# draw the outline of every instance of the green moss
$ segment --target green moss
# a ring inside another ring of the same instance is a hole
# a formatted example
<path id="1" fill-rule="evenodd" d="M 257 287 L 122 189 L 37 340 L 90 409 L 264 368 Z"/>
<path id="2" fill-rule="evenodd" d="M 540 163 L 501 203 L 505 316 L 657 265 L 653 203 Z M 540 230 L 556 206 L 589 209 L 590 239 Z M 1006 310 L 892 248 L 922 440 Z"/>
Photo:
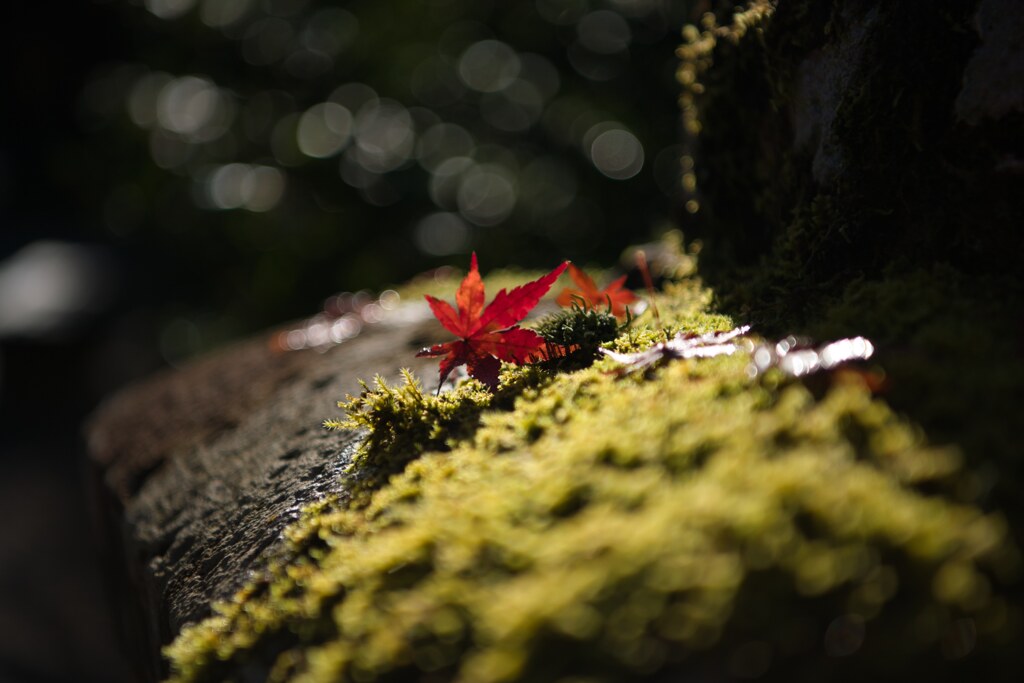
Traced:
<path id="1" fill-rule="evenodd" d="M 718 3 L 719 13 L 705 13 L 699 27 L 691 25 L 683 29 L 683 44 L 678 51 L 680 61 L 677 77 L 682 87 L 680 99 L 684 133 L 682 158 L 684 205 L 688 213 L 695 215 L 687 229 L 690 234 L 694 228 L 715 226 L 702 235 L 711 247 L 712 261 L 704 266 L 736 262 L 746 263 L 764 253 L 771 241 L 768 229 L 754 208 L 762 202 L 763 188 L 781 170 L 769 160 L 755 165 L 756 151 L 768 148 L 758 120 L 771 112 L 771 85 L 765 70 L 757 68 L 764 62 L 764 34 L 774 15 L 776 5 L 768 0 L 752 0 L 744 3 Z"/>
<path id="2" fill-rule="evenodd" d="M 874 340 L 885 375 L 882 387 L 891 408 L 905 415 L 938 443 L 955 443 L 968 465 L 954 496 L 1002 510 L 1012 519 L 1016 542 L 1024 541 L 1019 522 L 1024 516 L 1019 491 L 1024 482 L 1018 426 L 1024 381 L 1024 328 L 1020 325 L 1024 285 L 1017 261 L 1024 245 L 1018 223 L 1020 201 L 1000 163 L 1009 153 L 1007 131 L 1022 132 L 1019 115 L 970 124 L 956 119 L 954 102 L 964 83 L 964 70 L 980 39 L 973 19 L 979 4 L 943 0 L 924 7 L 912 2 L 754 1 L 721 4 L 696 27 L 685 28 L 680 70 L 688 179 L 683 180 L 697 211 L 687 229 L 708 241 L 700 273 L 716 291 L 716 307 L 771 335 L 802 333 L 821 339 L 864 334 Z"/>
<path id="3" fill-rule="evenodd" d="M 371 486 L 379 485 L 391 475 L 401 471 L 409 461 L 428 451 L 446 451 L 473 434 L 478 425 L 481 413 L 491 402 L 492 394 L 476 380 L 463 382 L 456 390 L 435 396 L 424 394 L 419 383 L 409 370 L 402 370 L 405 385 L 391 388 L 382 377 L 376 377 L 372 391 L 364 381 L 362 393 L 337 404 L 348 414 L 345 420 L 325 420 L 324 427 L 339 430 L 365 430 L 366 436 L 350 468 L 350 473 Z"/>
<path id="4" fill-rule="evenodd" d="M 1024 328 L 1020 326 L 1019 302 L 1024 300 L 1024 284 L 1011 275 L 970 276 L 944 263 L 906 273 L 896 272 L 877 280 L 858 280 L 837 293 L 826 314 L 801 330 L 821 338 L 845 333 L 855 327 L 876 341 L 886 373 L 886 399 L 896 409 L 913 418 L 937 442 L 956 443 L 966 458 L 972 474 L 961 481 L 966 499 L 983 494 L 987 505 L 1002 509 L 1015 520 L 1024 519 L 1024 508 L 1019 495 L 1024 479 L 1019 427 L 1024 383 Z M 1018 527 L 1017 542 L 1024 541 Z"/>
<path id="5" fill-rule="evenodd" d="M 604 343 L 613 341 L 619 336 L 620 326 L 615 317 L 606 312 L 584 305 L 573 303 L 570 307 L 541 319 L 535 329 L 544 339 L 547 344 L 551 367 L 563 370 L 576 369 L 589 365 L 597 356 L 599 347 Z M 623 327 L 628 327 L 628 320 Z"/>
<path id="6" fill-rule="evenodd" d="M 955 449 L 936 447 L 851 374 L 803 385 L 773 374 L 751 381 L 742 356 L 667 363 L 648 377 L 615 377 L 609 359 L 573 372 L 550 373 L 536 367 L 505 369 L 498 394 L 490 399 L 470 381 L 447 397 L 424 396 L 412 379 L 399 388 L 382 385 L 346 404 L 354 421 L 372 432 L 359 468 L 378 463 L 373 448 L 402 470 L 352 504 L 322 504 L 287 531 L 288 551 L 232 600 L 216 607 L 216 616 L 186 629 L 168 650 L 176 681 L 248 680 L 315 681 L 442 680 L 482 681 L 632 680 L 697 671 L 729 672 L 748 643 L 769 653 L 772 669 L 847 680 L 882 675 L 950 676 L 958 670 L 937 656 L 968 619 L 976 638 L 974 656 L 997 662 L 1004 644 L 1019 636 L 1021 614 L 1003 592 L 1019 561 L 1000 515 L 985 513 L 961 485 L 972 476 Z M 736 321 L 709 311 L 711 295 L 693 278 L 668 285 L 657 301 L 668 329 L 729 329 Z M 868 636 L 853 659 L 830 659 L 821 647 L 846 623 L 865 625 Z M 612 344 L 629 350 L 663 337 L 646 314 Z"/>
<path id="7" fill-rule="evenodd" d="M 684 31 L 679 77 L 685 133 L 684 184 L 693 218 L 685 227 L 688 234 L 704 236 L 710 249 L 701 272 L 716 289 L 726 309 L 788 328 L 820 317 L 837 290 L 855 278 L 878 278 L 893 270 L 910 271 L 935 262 L 946 262 L 965 272 L 1013 272 L 1022 246 L 1017 195 L 1000 163 L 1012 152 L 1005 131 L 1022 132 L 1019 116 L 975 126 L 955 119 L 954 102 L 963 85 L 965 68 L 980 39 L 973 21 L 977 3 L 941 0 L 922 7 L 912 2 L 827 2 L 750 0 L 717 4 L 719 11 Z"/>

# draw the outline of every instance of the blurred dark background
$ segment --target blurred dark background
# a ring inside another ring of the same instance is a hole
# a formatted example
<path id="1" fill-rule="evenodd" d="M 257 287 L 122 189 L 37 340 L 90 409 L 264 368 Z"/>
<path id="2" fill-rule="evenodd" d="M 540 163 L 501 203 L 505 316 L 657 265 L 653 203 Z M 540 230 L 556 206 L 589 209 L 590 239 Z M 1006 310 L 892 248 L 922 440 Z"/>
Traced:
<path id="1" fill-rule="evenodd" d="M 680 222 L 676 61 L 679 27 L 700 12 L 703 3 L 660 0 L 374 0 L 66 0 L 5 8 L 0 117 L 0 563 L 0 681 L 113 681 L 125 679 L 91 538 L 82 454 L 81 423 L 103 397 L 127 382 L 258 329 L 314 314 L 332 292 L 384 288 L 442 264 L 463 266 L 474 249 L 487 266 L 549 267 L 562 258 L 610 265 L 628 244 L 643 241 Z"/>

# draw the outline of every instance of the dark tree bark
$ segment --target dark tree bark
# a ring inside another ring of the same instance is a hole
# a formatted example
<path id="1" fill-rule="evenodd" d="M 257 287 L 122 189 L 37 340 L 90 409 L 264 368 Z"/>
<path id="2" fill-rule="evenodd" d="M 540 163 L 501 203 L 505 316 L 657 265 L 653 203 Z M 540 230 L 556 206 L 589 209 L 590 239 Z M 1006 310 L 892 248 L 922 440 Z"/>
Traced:
<path id="1" fill-rule="evenodd" d="M 731 3 L 701 30 L 688 29 L 682 52 L 683 114 L 686 126 L 689 206 L 699 219 L 689 232 L 708 242 L 703 274 L 740 305 L 786 311 L 788 320 L 805 318 L 849 282 L 941 262 L 967 273 L 1013 273 L 1024 242 L 1019 227 L 1024 216 L 1020 191 L 1024 174 L 1024 47 L 1019 38 L 1024 29 L 1018 4 L 1010 0 L 916 2 L 753 0 L 733 16 Z"/>

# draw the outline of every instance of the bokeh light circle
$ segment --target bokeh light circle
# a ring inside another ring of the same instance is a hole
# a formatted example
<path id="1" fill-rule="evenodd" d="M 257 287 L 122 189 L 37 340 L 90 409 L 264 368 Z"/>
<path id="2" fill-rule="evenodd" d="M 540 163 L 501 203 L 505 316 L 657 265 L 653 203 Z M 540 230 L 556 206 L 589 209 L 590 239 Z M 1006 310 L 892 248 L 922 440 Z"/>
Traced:
<path id="1" fill-rule="evenodd" d="M 196 0 L 145 0 L 145 7 L 154 15 L 162 19 L 168 20 L 175 19 L 182 16 L 194 7 Z"/>
<path id="2" fill-rule="evenodd" d="M 459 215 L 449 212 L 438 212 L 429 215 L 418 222 L 414 229 L 414 242 L 421 252 L 434 256 L 445 256 L 466 251 L 468 243 L 469 229 L 465 222 Z"/>
<path id="3" fill-rule="evenodd" d="M 517 201 L 517 189 L 511 173 L 503 166 L 496 164 L 481 164 L 470 169 L 464 174 L 459 185 L 457 196 L 458 210 L 468 221 L 481 226 L 492 226 L 503 222 L 511 213 Z"/>
<path id="4" fill-rule="evenodd" d="M 623 180 L 631 178 L 638 174 L 644 165 L 644 149 L 639 140 L 631 132 L 617 128 L 603 132 L 596 136 L 590 146 L 589 155 L 593 164 L 603 175 L 616 180 Z"/>
<path id="5" fill-rule="evenodd" d="M 338 153 L 348 142 L 352 134 L 353 118 L 351 114 L 345 107 L 333 102 L 326 102 L 315 105 L 301 115 L 296 132 L 298 148 L 305 155 L 316 158 L 326 158 Z"/>
<path id="6" fill-rule="evenodd" d="M 458 62 L 458 73 L 464 84 L 474 90 L 481 92 L 497 92 L 509 86 L 518 76 L 521 66 L 518 54 L 507 44 L 496 40 L 488 39 L 473 44 L 464 51 Z"/>
<path id="7" fill-rule="evenodd" d="M 408 110 L 395 100 L 370 101 L 360 109 L 356 117 L 354 131 L 358 160 L 367 169 L 376 173 L 383 173 L 397 169 L 408 161 L 414 151 L 415 143 L 415 132 L 412 118 Z"/>

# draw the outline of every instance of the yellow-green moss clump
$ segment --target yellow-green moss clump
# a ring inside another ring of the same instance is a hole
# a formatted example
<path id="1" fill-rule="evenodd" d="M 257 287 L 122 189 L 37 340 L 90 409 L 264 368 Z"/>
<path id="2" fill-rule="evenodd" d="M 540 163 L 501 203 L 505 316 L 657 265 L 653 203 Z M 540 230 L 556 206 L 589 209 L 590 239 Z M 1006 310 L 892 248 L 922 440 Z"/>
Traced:
<path id="1" fill-rule="evenodd" d="M 347 419 L 324 421 L 325 428 L 340 430 L 365 430 L 366 437 L 355 457 L 351 473 L 364 489 L 373 489 L 386 481 L 388 477 L 402 470 L 407 463 L 427 451 L 446 451 L 475 432 L 482 412 L 491 402 L 492 394 L 477 380 L 466 381 L 455 390 L 435 397 L 424 394 L 419 383 L 409 370 L 403 370 L 404 386 L 392 387 L 381 377 L 376 377 L 372 391 L 364 381 L 362 394 L 337 403 L 347 412 Z"/>
<path id="2" fill-rule="evenodd" d="M 506 367 L 498 395 L 491 400 L 474 382 L 448 396 L 425 396 L 411 380 L 403 389 L 379 385 L 347 406 L 357 422 L 373 430 L 355 470 L 381 462 L 402 463 L 401 471 L 350 499 L 319 504 L 287 532 L 288 552 L 206 621 L 186 629 L 168 650 L 175 681 L 462 681 L 469 682 L 666 680 L 664 676 L 753 677 L 769 672 L 793 680 L 956 677 L 958 662 L 995 667 L 1020 635 L 1021 616 L 1003 592 L 1018 563 L 1003 520 L 962 497 L 963 464 L 957 452 L 927 443 L 919 429 L 897 416 L 851 372 L 802 383 L 771 374 L 751 380 L 744 356 L 667 363 L 652 373 L 616 377 L 610 359 L 571 373 Z M 669 284 L 657 302 L 670 329 L 729 329 L 736 321 L 708 312 L 710 295 L 695 278 Z M 640 348 L 662 335 L 644 317 L 612 344 L 622 350 Z"/>

